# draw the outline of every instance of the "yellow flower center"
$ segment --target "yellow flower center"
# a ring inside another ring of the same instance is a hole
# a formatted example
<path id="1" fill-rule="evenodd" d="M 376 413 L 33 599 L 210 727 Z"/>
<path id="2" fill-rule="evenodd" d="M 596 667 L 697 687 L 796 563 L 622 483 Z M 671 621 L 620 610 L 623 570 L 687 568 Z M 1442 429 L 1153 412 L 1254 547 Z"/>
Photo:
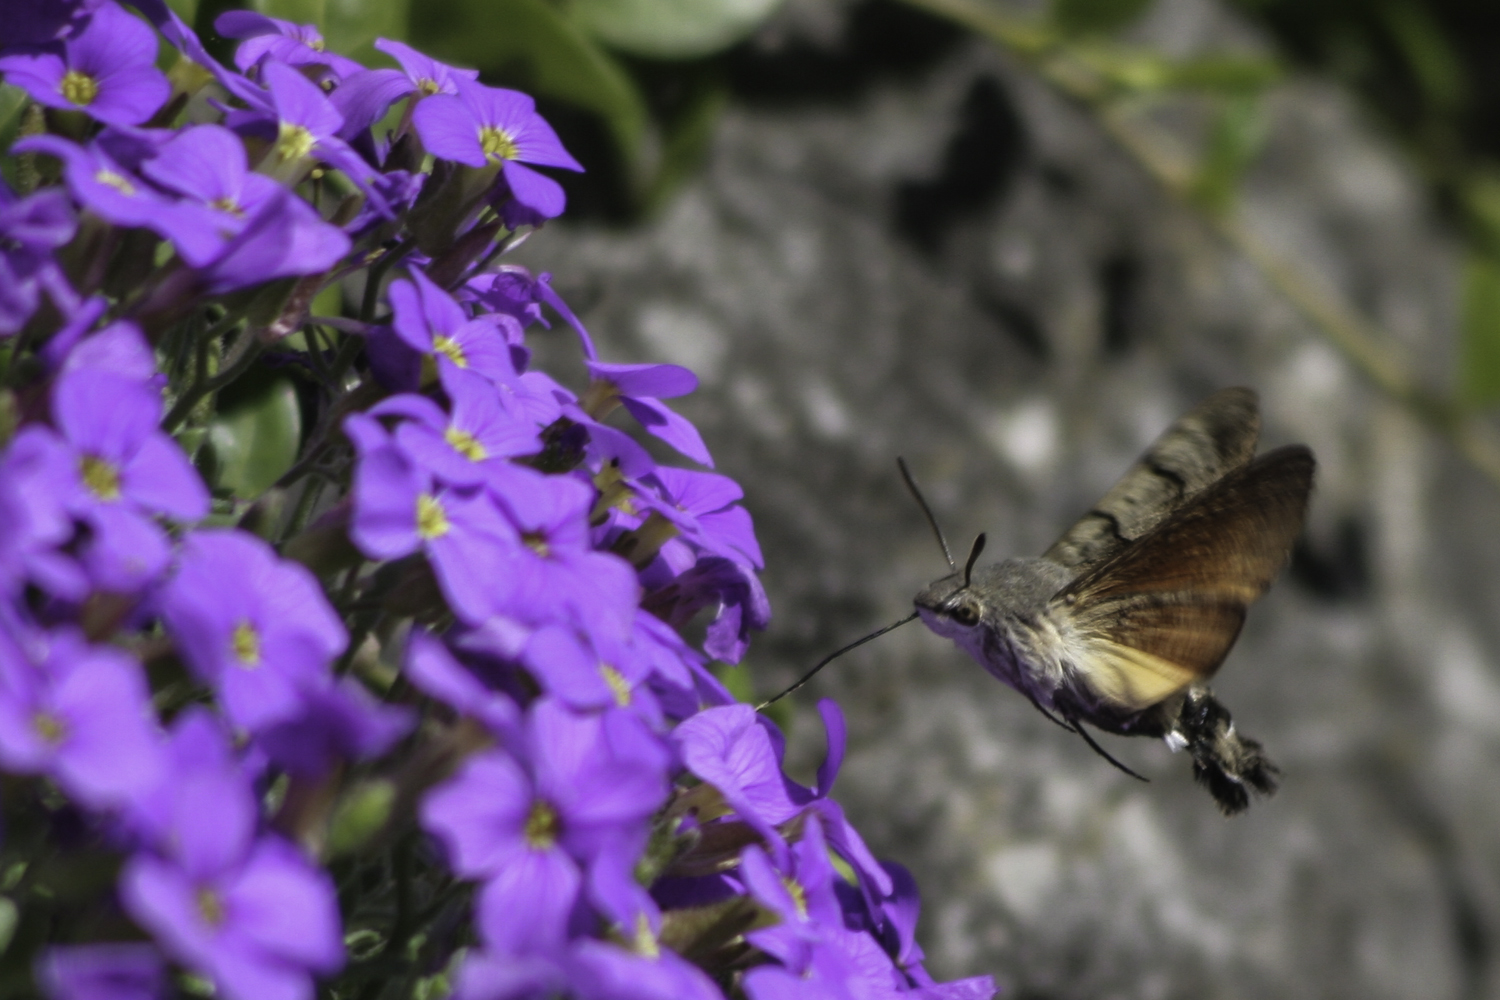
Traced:
<path id="1" fill-rule="evenodd" d="M 318 40 L 314 40 L 307 43 L 309 47 L 315 51 L 320 52 L 324 51 L 326 43 L 323 40 L 319 39 Z"/>
<path id="2" fill-rule="evenodd" d="M 805 890 L 799 883 L 792 879 L 783 878 L 783 884 L 791 896 L 799 916 L 805 920 L 808 916 L 807 903 Z"/>
<path id="3" fill-rule="evenodd" d="M 443 355 L 460 368 L 468 368 L 468 362 L 461 345 L 454 339 L 445 335 L 439 335 L 433 338 L 433 346 L 435 351 Z"/>
<path id="4" fill-rule="evenodd" d="M 232 646 L 236 657 L 242 666 L 249 668 L 259 665 L 261 658 L 259 636 L 253 624 L 248 621 L 242 621 L 234 630 L 232 636 Z"/>
<path id="5" fill-rule="evenodd" d="M 545 558 L 550 556 L 550 548 L 547 537 L 543 532 L 523 532 L 521 538 L 524 544 L 541 557 Z"/>
<path id="6" fill-rule="evenodd" d="M 95 181 L 101 184 L 114 189 L 127 197 L 135 197 L 136 189 L 127 178 L 122 175 L 106 169 L 100 169 L 95 176 Z"/>
<path id="7" fill-rule="evenodd" d="M 638 955 L 651 960 L 656 960 L 661 956 L 658 942 L 651 929 L 648 919 L 644 913 L 637 913 L 635 933 L 631 943 L 631 950 Z"/>
<path id="8" fill-rule="evenodd" d="M 99 89 L 98 83 L 93 77 L 75 70 L 69 70 L 64 76 L 59 86 L 60 93 L 68 102 L 81 106 L 86 106 L 90 104 L 96 99 Z"/>
<path id="9" fill-rule="evenodd" d="M 196 901 L 199 912 L 205 923 L 213 927 L 217 927 L 224 921 L 226 914 L 223 902 L 213 890 L 205 887 L 199 889 L 196 895 Z"/>
<path id="10" fill-rule="evenodd" d="M 533 804 L 526 821 L 524 833 L 528 846 L 536 850 L 547 850 L 552 848 L 556 843 L 560 833 L 560 819 L 555 809 L 548 803 L 539 799 Z"/>
<path id="11" fill-rule="evenodd" d="M 67 731 L 61 719 L 47 712 L 43 711 L 37 713 L 32 719 L 34 731 L 45 741 L 54 744 L 61 741 Z"/>
<path id="12" fill-rule="evenodd" d="M 210 204 L 212 207 L 223 212 L 239 217 L 243 217 L 245 213 L 243 208 L 235 201 L 232 198 L 226 197 L 213 200 Z"/>
<path id="13" fill-rule="evenodd" d="M 277 158 L 282 162 L 289 162 L 303 159 L 309 155 L 316 143 L 316 139 L 306 127 L 284 121 L 280 123 L 275 151 Z"/>
<path id="14" fill-rule="evenodd" d="M 477 462 L 485 460 L 488 456 L 488 452 L 474 435 L 455 427 L 451 426 L 446 429 L 444 435 L 445 441 L 458 452 L 471 461 Z"/>
<path id="15" fill-rule="evenodd" d="M 443 507 L 437 498 L 424 492 L 417 497 L 417 529 L 419 536 L 425 540 L 431 540 L 443 537 L 451 530 L 451 524 Z"/>
<path id="16" fill-rule="evenodd" d="M 431 96 L 440 92 L 440 84 L 436 81 L 432 79 L 423 77 L 417 81 L 417 90 L 421 96 Z"/>
<path id="17" fill-rule="evenodd" d="M 113 502 L 119 499 L 121 494 L 121 484 L 119 470 L 111 463 L 97 456 L 85 455 L 80 461 L 80 474 L 86 488 L 100 500 L 106 502 Z"/>
<path id="18" fill-rule="evenodd" d="M 600 663 L 600 671 L 607 685 L 613 694 L 618 705 L 623 708 L 630 705 L 632 698 L 631 686 L 627 679 L 612 665 L 605 663 Z"/>
<path id="19" fill-rule="evenodd" d="M 482 126 L 479 135 L 482 150 L 487 157 L 497 162 L 516 159 L 518 155 L 518 149 L 512 138 L 503 130 L 495 126 Z"/>

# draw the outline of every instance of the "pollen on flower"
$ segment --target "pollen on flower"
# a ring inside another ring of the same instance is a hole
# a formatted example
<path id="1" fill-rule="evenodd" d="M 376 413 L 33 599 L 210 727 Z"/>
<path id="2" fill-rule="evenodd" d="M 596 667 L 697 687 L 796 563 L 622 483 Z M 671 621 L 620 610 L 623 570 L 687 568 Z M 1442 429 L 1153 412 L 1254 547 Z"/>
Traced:
<path id="1" fill-rule="evenodd" d="M 468 368 L 468 360 L 459 342 L 453 338 L 443 335 L 439 335 L 433 338 L 433 346 L 435 351 L 443 355 L 460 368 Z"/>
<path id="2" fill-rule="evenodd" d="M 59 743 L 66 733 L 66 729 L 62 721 L 50 713 L 43 711 L 37 713 L 32 720 L 33 727 L 38 736 L 47 743 Z"/>
<path id="3" fill-rule="evenodd" d="M 446 430 L 444 434 L 445 441 L 458 452 L 471 461 L 477 462 L 482 461 L 489 457 L 487 451 L 475 436 L 458 428 L 450 426 Z"/>
<path id="4" fill-rule="evenodd" d="M 627 707 L 631 704 L 632 698 L 631 686 L 626 678 L 612 665 L 605 663 L 600 663 L 600 671 L 604 679 L 614 696 L 616 703 L 623 708 Z"/>
<path id="5" fill-rule="evenodd" d="M 630 943 L 631 949 L 635 954 L 653 960 L 660 958 L 660 948 L 656 937 L 652 930 L 646 914 L 642 912 L 637 914 L 635 932 Z"/>
<path id="6" fill-rule="evenodd" d="M 799 916 L 804 920 L 808 918 L 806 891 L 795 879 L 783 878 L 783 884 L 791 896 Z"/>
<path id="7" fill-rule="evenodd" d="M 524 835 L 528 846 L 536 850 L 547 850 L 552 848 L 556 843 L 560 833 L 560 819 L 554 807 L 548 803 L 539 799 L 533 803 L 525 824 Z"/>
<path id="8" fill-rule="evenodd" d="M 243 208 L 233 199 L 226 196 L 214 200 L 210 203 L 213 208 L 238 217 L 243 217 L 245 213 Z"/>
<path id="9" fill-rule="evenodd" d="M 241 665 L 248 668 L 259 665 L 261 659 L 259 635 L 253 624 L 248 621 L 243 621 L 235 627 L 232 636 L 232 646 L 236 657 Z"/>
<path id="10" fill-rule="evenodd" d="M 128 197 L 133 197 L 136 193 L 136 189 L 127 178 L 115 172 L 105 169 L 101 169 L 95 174 L 94 181 L 111 188 Z"/>
<path id="11" fill-rule="evenodd" d="M 282 162 L 289 162 L 303 159 L 310 154 L 316 142 L 314 135 L 306 127 L 284 121 L 280 123 L 275 150 L 276 157 Z"/>
<path id="12" fill-rule="evenodd" d="M 550 556 L 550 547 L 546 533 L 535 531 L 521 533 L 521 539 L 525 545 L 538 555 L 545 558 Z"/>
<path id="13" fill-rule="evenodd" d="M 69 70 L 63 77 L 59 86 L 59 91 L 64 98 L 75 105 L 84 106 L 90 105 L 97 97 L 99 90 L 98 82 L 92 77 L 77 70 Z"/>
<path id="14" fill-rule="evenodd" d="M 438 82 L 430 78 L 423 77 L 417 81 L 417 91 L 423 96 L 431 96 L 439 93 L 441 88 Z"/>
<path id="15" fill-rule="evenodd" d="M 223 923 L 226 916 L 224 905 L 218 894 L 210 888 L 201 887 L 196 894 L 196 902 L 199 914 L 208 925 L 216 927 Z"/>
<path id="16" fill-rule="evenodd" d="M 79 471 L 85 487 L 100 500 L 106 502 L 114 502 L 121 497 L 121 483 L 119 471 L 114 464 L 92 455 L 84 455 L 79 464 Z"/>
<path id="17" fill-rule="evenodd" d="M 479 137 L 482 150 L 488 159 L 498 162 L 517 159 L 519 151 L 514 141 L 508 133 L 496 126 L 487 125 L 480 128 Z"/>
<path id="18" fill-rule="evenodd" d="M 417 497 L 417 532 L 425 540 L 431 540 L 442 537 L 449 532 L 451 525 L 445 510 L 437 498 L 424 492 Z"/>

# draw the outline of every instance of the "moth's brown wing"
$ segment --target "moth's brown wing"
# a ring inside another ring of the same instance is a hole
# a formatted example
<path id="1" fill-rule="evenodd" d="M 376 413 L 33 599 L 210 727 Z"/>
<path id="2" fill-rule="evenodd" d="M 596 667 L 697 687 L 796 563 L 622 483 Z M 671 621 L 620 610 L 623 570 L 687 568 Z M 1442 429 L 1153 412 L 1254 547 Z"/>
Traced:
<path id="1" fill-rule="evenodd" d="M 1278 449 L 1229 473 L 1184 504 L 1148 534 L 1081 576 L 1052 599 L 1049 615 L 1062 626 L 1072 659 L 1100 694 L 1129 709 L 1146 708 L 1216 670 L 1237 638 L 1248 607 L 1265 591 L 1286 560 L 1303 521 L 1316 463 L 1309 448 L 1299 445 Z"/>
<path id="2" fill-rule="evenodd" d="M 1245 465 L 1254 456 L 1259 428 L 1258 401 L 1254 390 L 1233 387 L 1215 393 L 1170 426 L 1102 499 L 1042 556 L 1080 572 L 1105 560 L 1152 529 L 1183 502 L 1235 468 Z"/>

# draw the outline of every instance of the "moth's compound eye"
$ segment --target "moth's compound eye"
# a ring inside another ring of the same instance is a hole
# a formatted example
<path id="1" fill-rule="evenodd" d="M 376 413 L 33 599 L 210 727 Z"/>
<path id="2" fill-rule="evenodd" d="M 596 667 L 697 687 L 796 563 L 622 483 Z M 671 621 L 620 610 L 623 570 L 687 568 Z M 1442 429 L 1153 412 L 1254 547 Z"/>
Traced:
<path id="1" fill-rule="evenodd" d="M 979 609 L 971 603 L 964 602 L 955 605 L 949 612 L 951 618 L 959 624 L 966 627 L 972 627 L 980 621 Z"/>

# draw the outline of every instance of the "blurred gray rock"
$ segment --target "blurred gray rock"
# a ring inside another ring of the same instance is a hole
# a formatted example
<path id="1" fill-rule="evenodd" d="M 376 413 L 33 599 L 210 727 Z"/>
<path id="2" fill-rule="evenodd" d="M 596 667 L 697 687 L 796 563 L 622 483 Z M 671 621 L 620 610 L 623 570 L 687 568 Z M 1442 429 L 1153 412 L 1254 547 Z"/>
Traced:
<path id="1" fill-rule="evenodd" d="M 908 457 L 957 550 L 986 530 L 992 555 L 1038 553 L 1096 498 L 1170 420 L 1218 386 L 1244 383 L 1262 392 L 1265 446 L 1304 440 L 1322 463 L 1304 552 L 1259 606 L 1215 685 L 1244 731 L 1261 739 L 1286 772 L 1281 794 L 1228 821 L 1190 778 L 1188 762 L 1154 741 L 1103 739 L 1151 784 L 1124 777 L 946 643 L 914 624 L 846 657 L 799 695 L 792 758 L 806 776 L 823 751 L 814 698 L 838 698 L 852 737 L 837 794 L 876 853 L 912 868 L 924 892 L 923 941 L 939 977 L 993 972 L 1010 998 L 1475 998 L 1500 995 L 1495 949 L 1500 929 L 1500 574 L 1500 494 L 1376 392 L 1245 263 L 1171 202 L 1082 114 L 989 47 L 972 41 L 917 78 L 874 83 L 849 101 L 729 110 L 705 168 L 652 224 L 628 230 L 562 224 L 528 243 L 517 258 L 553 273 L 611 359 L 679 361 L 702 375 L 702 391 L 678 403 L 745 491 L 765 549 L 774 622 L 747 659 L 759 689 L 774 691 L 829 650 L 905 613 L 916 590 L 946 568 L 894 468 L 897 454 Z M 1401 162 L 1342 93 L 1303 81 L 1276 96 L 1269 145 L 1250 179 L 1246 212 L 1260 236 L 1392 330 L 1430 379 L 1451 371 L 1459 252 Z M 898 233 L 899 204 L 941 171 L 944 152 L 975 100 L 1015 128 L 1014 176 L 1001 194 L 940 232 L 926 251 Z M 1256 41 L 1208 0 L 1171 0 L 1139 32 L 1178 53 Z M 794 3 L 762 39 L 835 38 L 844 7 Z"/>

